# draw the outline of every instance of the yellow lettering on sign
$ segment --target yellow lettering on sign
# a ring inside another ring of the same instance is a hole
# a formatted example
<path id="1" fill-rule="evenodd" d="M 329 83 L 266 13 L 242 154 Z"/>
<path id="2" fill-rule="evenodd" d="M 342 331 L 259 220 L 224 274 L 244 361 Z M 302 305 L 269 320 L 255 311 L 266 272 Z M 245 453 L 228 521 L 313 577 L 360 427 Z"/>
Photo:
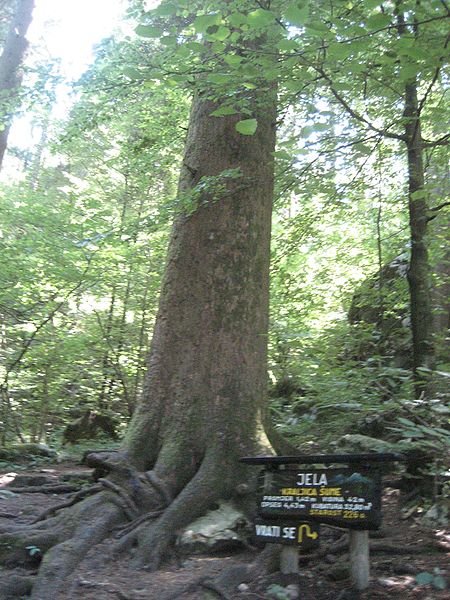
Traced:
<path id="1" fill-rule="evenodd" d="M 317 496 L 317 489 L 315 488 L 298 488 L 299 492 L 299 495 L 304 496 Z"/>
<path id="2" fill-rule="evenodd" d="M 341 488 L 339 487 L 334 488 L 330 487 L 323 487 L 321 488 L 320 489 L 320 495 L 323 496 L 341 496 Z"/>
<path id="3" fill-rule="evenodd" d="M 317 489 L 313 488 L 283 488 L 279 491 L 281 491 L 281 495 L 286 496 L 317 496 Z"/>
<path id="4" fill-rule="evenodd" d="M 329 516 L 334 517 L 339 516 L 343 513 L 342 512 L 341 510 L 321 510 L 313 509 L 308 513 L 312 516 Z"/>

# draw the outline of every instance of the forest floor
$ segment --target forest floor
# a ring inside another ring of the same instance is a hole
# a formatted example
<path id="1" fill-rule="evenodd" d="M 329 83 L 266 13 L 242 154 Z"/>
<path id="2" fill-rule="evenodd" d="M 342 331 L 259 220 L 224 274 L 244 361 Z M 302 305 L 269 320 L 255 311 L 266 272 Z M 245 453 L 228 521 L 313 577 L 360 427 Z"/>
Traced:
<path id="1" fill-rule="evenodd" d="M 450 600 L 450 589 L 440 590 L 430 585 L 418 585 L 414 577 L 421 572 L 439 573 L 448 579 L 449 569 L 450 532 L 433 530 L 423 527 L 417 514 L 408 514 L 400 510 L 398 490 L 386 487 L 383 500 L 383 526 L 371 541 L 371 589 L 359 594 L 351 590 L 348 578 L 347 558 L 342 537 L 344 531 L 323 526 L 320 554 L 301 558 L 300 575 L 283 575 L 278 572 L 248 580 L 244 575 L 245 567 L 256 559 L 258 552 L 243 548 L 214 555 L 178 556 L 156 573 L 132 569 L 130 557 L 111 560 L 108 551 L 108 540 L 92 549 L 78 569 L 67 590 L 67 600 L 208 600 L 221 599 L 260 600 L 283 597 L 282 588 L 300 600 Z M 44 510 L 63 501 L 69 494 L 18 493 L 3 492 L 14 484 L 14 473 L 0 470 L 0 526 L 10 523 L 28 523 Z M 22 475 L 42 475 L 57 482 L 60 478 L 82 470 L 79 465 L 69 462 L 55 465 L 36 466 L 33 470 L 17 471 Z M 10 600 L 1 593 L 1 579 L 12 574 L 29 574 L 39 566 L 33 563 L 17 568 L 0 570 L 0 598 Z"/>

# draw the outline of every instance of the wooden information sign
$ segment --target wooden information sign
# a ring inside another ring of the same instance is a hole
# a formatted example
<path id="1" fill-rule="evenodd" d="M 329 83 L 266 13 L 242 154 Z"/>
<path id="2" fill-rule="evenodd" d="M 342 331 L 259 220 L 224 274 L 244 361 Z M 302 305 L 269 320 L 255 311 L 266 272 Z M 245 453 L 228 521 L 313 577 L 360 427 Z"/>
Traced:
<path id="1" fill-rule="evenodd" d="M 262 497 L 259 503 L 259 512 L 262 516 L 279 517 L 293 517 L 310 520 L 347 528 L 360 530 L 377 529 L 381 523 L 381 477 L 378 471 L 361 467 L 355 468 L 313 469 L 303 470 L 291 469 L 273 472 L 265 485 Z"/>
<path id="2" fill-rule="evenodd" d="M 350 549 L 350 572 L 353 585 L 358 590 L 365 590 L 369 584 L 369 539 L 368 530 L 377 529 L 381 523 L 381 473 L 376 463 L 402 460 L 403 456 L 393 453 L 371 453 L 366 454 L 275 456 L 244 457 L 241 462 L 265 467 L 263 492 L 258 500 L 260 518 L 256 520 L 255 527 L 256 538 L 265 542 L 283 544 L 280 559 L 280 568 L 283 573 L 298 573 L 298 548 L 309 549 L 319 545 L 319 522 L 349 529 Z"/>

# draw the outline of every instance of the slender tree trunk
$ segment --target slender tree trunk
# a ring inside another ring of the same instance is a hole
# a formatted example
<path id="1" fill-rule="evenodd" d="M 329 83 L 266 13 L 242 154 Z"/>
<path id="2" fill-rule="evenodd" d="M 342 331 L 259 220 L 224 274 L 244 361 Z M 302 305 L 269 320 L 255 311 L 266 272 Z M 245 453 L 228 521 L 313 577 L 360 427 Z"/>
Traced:
<path id="1" fill-rule="evenodd" d="M 32 158 L 28 180 L 29 184 L 31 190 L 35 191 L 39 188 L 41 174 L 43 153 L 48 139 L 48 132 L 50 121 L 50 109 L 48 109 L 41 122 L 41 135 Z"/>
<path id="2" fill-rule="evenodd" d="M 114 328 L 114 314 L 116 306 L 118 287 L 115 281 L 112 288 L 111 298 L 104 335 L 106 345 L 102 361 L 102 382 L 98 405 L 100 409 L 107 409 L 109 406 L 109 402 L 116 378 L 113 376 L 112 372 L 115 366 L 113 362 L 115 358 L 111 359 L 111 349 L 114 345 L 112 335 Z M 124 177 L 125 177 L 124 189 L 120 218 L 118 235 L 121 236 L 124 230 L 126 217 L 130 200 L 130 196 L 129 177 L 127 172 Z M 116 261 L 116 267 L 118 266 Z"/>
<path id="3" fill-rule="evenodd" d="M 432 290 L 433 312 L 433 328 L 435 336 L 435 350 L 437 361 L 441 360 L 445 363 L 448 352 L 448 344 L 450 340 L 450 214 L 444 214 L 436 219 L 433 230 L 433 235 L 442 240 L 441 244 L 443 249 L 442 255 L 434 266 L 435 281 Z"/>
<path id="4" fill-rule="evenodd" d="M 32 13 L 34 6 L 34 0 L 17 0 L 16 10 L 7 36 L 2 54 L 0 58 L 0 124 L 1 128 L 0 135 L 0 170 L 2 165 L 4 154 L 6 150 L 12 114 L 17 107 L 17 90 L 20 85 L 22 77 L 20 71 L 28 44 L 25 36 L 32 19 Z"/>
<path id="5" fill-rule="evenodd" d="M 435 368 L 435 358 L 433 340 L 433 324 L 431 294 L 431 271 L 428 254 L 427 233 L 429 216 L 428 195 L 425 189 L 425 174 L 423 140 L 421 129 L 421 118 L 416 78 L 412 78 L 405 83 L 404 98 L 404 126 L 407 155 L 408 179 L 408 204 L 411 245 L 409 270 L 407 276 L 410 295 L 410 309 L 413 349 L 413 368 L 415 388 L 415 394 L 417 398 L 430 390 L 430 372 Z M 419 32 L 416 20 L 411 33 L 407 27 L 401 0 L 397 0 L 395 10 L 397 17 L 397 29 L 401 37 L 413 34 L 417 37 Z"/>
<path id="6" fill-rule="evenodd" d="M 108 383 L 111 377 L 110 352 L 109 345 L 111 342 L 111 334 L 113 326 L 113 321 L 116 298 L 116 292 L 117 290 L 115 282 L 112 288 L 110 303 L 107 317 L 106 326 L 103 331 L 103 336 L 105 345 L 104 353 L 102 359 L 102 365 L 101 369 L 102 375 L 102 379 L 98 405 L 99 409 L 106 409 L 108 406 L 108 395 L 107 393 Z"/>
<path id="7" fill-rule="evenodd" d="M 411 81 L 405 87 L 405 108 L 404 112 L 408 165 L 409 219 L 411 238 L 411 251 L 408 278 L 410 294 L 412 336 L 413 340 L 413 365 L 415 380 L 415 389 L 417 398 L 426 391 L 428 377 L 420 368 L 432 370 L 434 367 L 433 324 L 432 314 L 430 268 L 427 244 L 428 208 L 427 195 L 424 187 L 425 183 L 422 136 L 417 94 L 417 85 L 415 81 Z"/>
<path id="8" fill-rule="evenodd" d="M 144 372 L 146 349 L 148 349 L 148 342 L 146 336 L 146 332 L 148 328 L 147 318 L 148 310 L 148 297 L 151 277 L 149 268 L 145 282 L 144 290 L 140 306 L 141 310 L 139 332 L 137 349 L 136 354 L 136 371 L 134 379 L 133 395 L 132 399 L 133 407 L 133 412 L 136 405 L 137 398 L 140 391 L 142 377 Z"/>

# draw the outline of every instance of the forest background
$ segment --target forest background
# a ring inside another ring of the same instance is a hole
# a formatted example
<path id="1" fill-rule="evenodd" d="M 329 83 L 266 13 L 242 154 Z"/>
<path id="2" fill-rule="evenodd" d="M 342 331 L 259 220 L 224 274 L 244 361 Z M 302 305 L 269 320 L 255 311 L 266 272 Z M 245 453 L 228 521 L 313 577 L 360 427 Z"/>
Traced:
<path id="1" fill-rule="evenodd" d="M 40 140 L 31 147 L 9 145 L 1 171 L 0 336 L 1 446 L 8 447 L 18 441 L 60 444 L 65 426 L 90 410 L 109 418 L 119 433 L 126 427 L 140 394 L 157 307 L 170 224 L 175 216 L 195 209 L 195 197 L 177 197 L 177 180 L 189 115 L 190 96 L 199 77 L 205 77 L 217 96 L 230 98 L 215 113 L 216 119 L 238 112 L 244 116 L 237 126 L 242 135 L 253 135 L 258 125 L 245 103 L 245 93 L 258 89 L 260 72 L 277 84 L 279 99 L 276 192 L 273 218 L 268 382 L 271 412 L 277 427 L 297 448 L 328 449 L 345 433 L 379 439 L 397 444 L 422 446 L 440 464 L 449 442 L 446 396 L 450 368 L 447 347 L 449 318 L 448 169 L 448 75 L 445 71 L 450 10 L 445 1 L 409 2 L 282 2 L 276 55 L 243 56 L 228 49 L 235 28 L 263 34 L 277 20 L 270 4 L 255 2 L 226 25 L 220 21 L 220 3 L 201 3 L 185 40 L 178 34 L 188 2 L 178 0 L 148 11 L 142 2 L 132 1 L 116 31 L 97 45 L 94 62 L 73 86 L 74 101 L 69 115 L 56 119 L 59 87 L 64 77 L 43 46 L 29 48 L 21 66 L 24 76 L 10 87 L 0 78 L 4 133 L 12 119 L 26 114 Z M 4 49 L 16 2 L 3 2 L 1 38 Z M 200 38 L 206 38 L 213 53 L 206 56 Z M 219 184 L 211 179 L 200 184 L 212 188 Z"/>

